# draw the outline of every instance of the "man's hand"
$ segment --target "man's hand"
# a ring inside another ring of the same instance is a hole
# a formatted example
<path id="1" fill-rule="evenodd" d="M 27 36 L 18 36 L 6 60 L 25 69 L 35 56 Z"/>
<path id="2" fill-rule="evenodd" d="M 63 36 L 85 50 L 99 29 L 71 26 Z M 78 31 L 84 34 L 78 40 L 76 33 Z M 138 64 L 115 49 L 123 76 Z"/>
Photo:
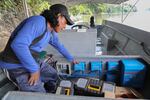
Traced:
<path id="1" fill-rule="evenodd" d="M 29 82 L 28 80 L 29 85 L 36 85 L 37 81 L 39 80 L 40 72 L 38 71 L 34 73 L 31 73 L 30 75 Z"/>
<path id="2" fill-rule="evenodd" d="M 78 64 L 79 62 L 75 60 L 74 61 L 73 59 L 72 64 Z"/>

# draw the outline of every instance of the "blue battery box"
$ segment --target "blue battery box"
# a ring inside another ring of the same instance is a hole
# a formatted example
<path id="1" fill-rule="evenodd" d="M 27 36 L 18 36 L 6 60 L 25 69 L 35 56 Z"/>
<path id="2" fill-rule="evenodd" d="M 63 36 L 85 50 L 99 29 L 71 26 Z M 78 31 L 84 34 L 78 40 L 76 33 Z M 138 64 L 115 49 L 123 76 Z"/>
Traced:
<path id="1" fill-rule="evenodd" d="M 114 82 L 117 83 L 118 79 L 118 74 L 119 68 L 118 64 L 119 65 L 118 61 L 109 61 L 107 64 L 106 68 L 107 67 L 106 81 L 110 82 Z"/>
<path id="2" fill-rule="evenodd" d="M 121 82 L 123 86 L 126 86 L 138 88 L 143 88 L 144 82 L 146 71 L 146 66 L 142 63 L 139 61 L 135 59 L 123 59 L 125 60 L 121 60 L 123 65 L 122 68 L 122 77 Z"/>
<path id="3" fill-rule="evenodd" d="M 90 68 L 88 76 L 89 74 L 89 77 L 101 78 L 102 74 L 103 66 L 101 61 L 91 61 L 90 64 Z"/>
<path id="4" fill-rule="evenodd" d="M 86 68 L 85 64 L 86 66 L 85 62 L 79 62 L 79 63 L 74 65 L 74 71 L 85 71 L 85 66 Z"/>
<path id="5" fill-rule="evenodd" d="M 91 63 L 91 64 L 90 68 L 91 66 L 91 71 L 102 71 L 102 62 L 100 62 L 96 61 L 98 62 L 94 61 L 92 62 Z"/>
<path id="6" fill-rule="evenodd" d="M 110 71 L 114 70 L 118 70 L 118 64 L 120 64 L 116 61 L 109 61 L 108 63 L 107 70 Z"/>

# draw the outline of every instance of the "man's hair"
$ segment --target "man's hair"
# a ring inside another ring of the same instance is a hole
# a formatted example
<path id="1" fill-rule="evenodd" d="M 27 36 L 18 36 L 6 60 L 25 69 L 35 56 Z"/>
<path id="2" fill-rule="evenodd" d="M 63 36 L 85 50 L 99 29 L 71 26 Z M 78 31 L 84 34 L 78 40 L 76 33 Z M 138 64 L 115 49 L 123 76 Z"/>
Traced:
<path id="1" fill-rule="evenodd" d="M 48 10 L 44 10 L 41 14 L 44 18 L 45 16 L 46 21 L 48 21 L 51 25 L 51 27 L 55 28 L 58 24 L 58 18 L 57 14 L 56 14 L 50 10 L 46 9 Z"/>

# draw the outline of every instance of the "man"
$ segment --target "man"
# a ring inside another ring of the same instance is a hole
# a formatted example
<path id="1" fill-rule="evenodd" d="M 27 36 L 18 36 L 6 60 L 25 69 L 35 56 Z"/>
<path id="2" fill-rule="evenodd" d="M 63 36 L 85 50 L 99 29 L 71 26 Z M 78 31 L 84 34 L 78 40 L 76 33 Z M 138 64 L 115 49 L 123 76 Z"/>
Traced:
<path id="1" fill-rule="evenodd" d="M 91 16 L 90 19 L 90 27 L 93 28 L 95 27 L 94 16 Z"/>
<path id="2" fill-rule="evenodd" d="M 45 10 L 41 15 L 37 16 L 33 16 L 28 18 L 21 22 L 18 26 L 13 32 L 9 40 L 5 49 L 2 54 L 2 56 L 0 62 L 0 66 L 7 69 L 12 80 L 17 84 L 21 91 L 45 92 L 53 92 L 54 89 L 56 84 L 57 79 L 57 75 L 56 71 L 53 67 L 46 65 L 48 64 L 42 64 L 44 65 L 40 67 L 40 66 L 37 62 L 37 57 L 38 53 L 42 51 L 45 46 L 49 43 L 50 44 L 54 47 L 66 58 L 71 62 L 76 63 L 74 59 L 60 42 L 59 43 L 58 36 L 58 32 L 66 28 L 66 24 L 71 25 L 73 24 L 73 22 L 69 17 L 68 11 L 66 7 L 64 5 L 60 4 L 56 4 L 51 6 L 49 10 Z M 46 91 L 42 83 L 43 82 L 45 83 Z"/>

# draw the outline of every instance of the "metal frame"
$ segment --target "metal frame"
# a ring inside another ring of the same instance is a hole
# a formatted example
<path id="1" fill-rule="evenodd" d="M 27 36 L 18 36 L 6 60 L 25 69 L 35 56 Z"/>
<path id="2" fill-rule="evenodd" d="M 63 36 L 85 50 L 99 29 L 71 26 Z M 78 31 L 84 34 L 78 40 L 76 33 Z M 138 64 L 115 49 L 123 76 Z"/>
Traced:
<path id="1" fill-rule="evenodd" d="M 117 56 L 120 52 L 121 53 L 124 55 L 128 54 L 123 50 L 126 48 L 126 47 L 129 41 L 131 40 L 137 44 L 141 46 L 141 44 L 144 42 L 139 41 L 128 35 L 120 31 L 115 28 L 112 27 L 108 25 L 105 25 L 103 26 L 111 29 L 114 31 L 115 31 L 112 36 L 111 38 L 114 38 L 116 34 L 116 32 L 117 32 L 126 37 L 127 39 L 123 46 L 121 47 L 120 47 L 117 45 L 115 45 L 115 46 L 118 51 L 116 54 Z M 104 32 L 104 34 L 105 34 L 105 33 Z"/>
<path id="2" fill-rule="evenodd" d="M 124 1 L 122 4 L 122 11 L 121 22 L 123 23 L 129 15 L 135 6 L 140 0 L 137 0 L 130 10 L 125 17 L 124 19 L 123 15 L 124 13 L 123 12 L 124 8 L 123 10 L 124 6 Z"/>

